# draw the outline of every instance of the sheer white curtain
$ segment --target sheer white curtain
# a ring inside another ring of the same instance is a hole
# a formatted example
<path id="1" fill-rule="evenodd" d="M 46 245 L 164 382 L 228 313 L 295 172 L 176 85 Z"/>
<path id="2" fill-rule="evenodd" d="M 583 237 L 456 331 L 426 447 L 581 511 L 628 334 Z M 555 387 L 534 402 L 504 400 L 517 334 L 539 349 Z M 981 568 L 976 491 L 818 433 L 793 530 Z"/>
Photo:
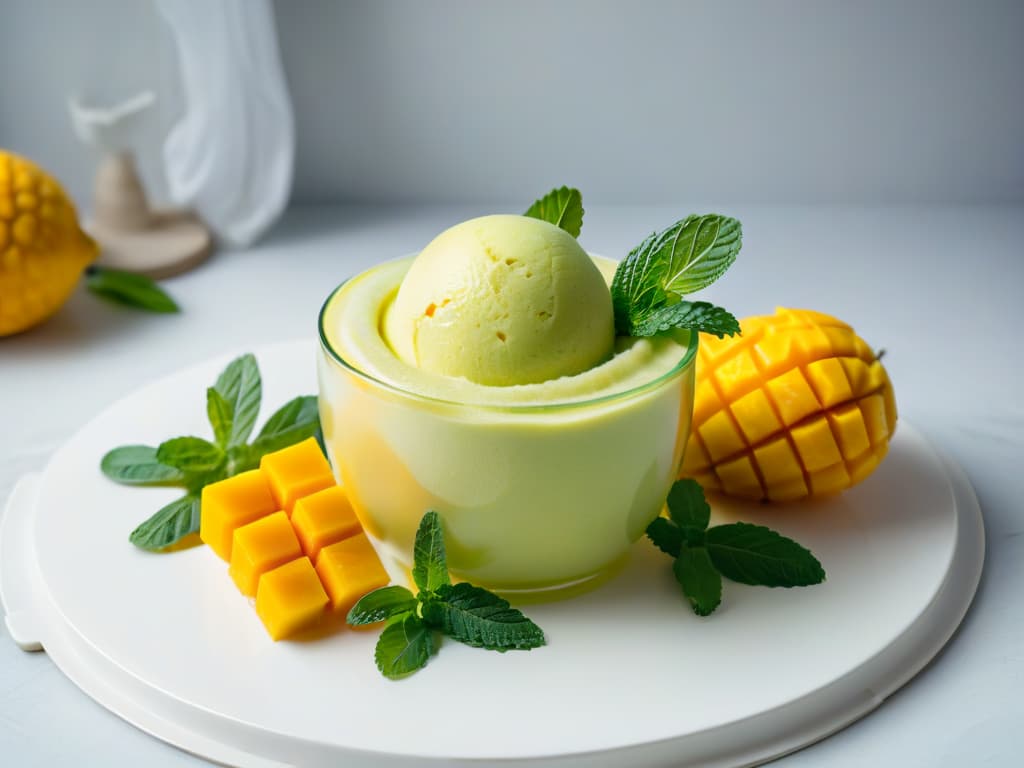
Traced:
<path id="1" fill-rule="evenodd" d="M 166 139 L 163 150 L 169 192 L 175 203 L 196 209 L 221 240 L 236 246 L 252 243 L 273 223 L 287 204 L 292 181 L 295 137 L 293 113 L 280 60 L 273 9 L 270 0 L 206 0 L 202 2 L 156 0 L 156 6 L 172 30 L 178 51 L 185 111 Z"/>

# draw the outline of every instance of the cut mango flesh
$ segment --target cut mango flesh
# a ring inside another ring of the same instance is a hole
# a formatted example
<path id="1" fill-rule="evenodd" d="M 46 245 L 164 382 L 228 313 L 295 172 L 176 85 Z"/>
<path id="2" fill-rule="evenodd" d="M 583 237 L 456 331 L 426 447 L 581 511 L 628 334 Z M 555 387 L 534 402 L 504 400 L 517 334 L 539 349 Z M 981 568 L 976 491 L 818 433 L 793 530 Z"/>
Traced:
<path id="1" fill-rule="evenodd" d="M 241 592 L 249 596 L 256 595 L 259 578 L 262 574 L 302 555 L 300 543 L 285 512 L 278 511 L 235 530 L 229 572 Z"/>
<path id="2" fill-rule="evenodd" d="M 201 537 L 219 556 L 230 561 L 229 573 L 243 595 L 256 596 L 257 612 L 274 640 L 285 638 L 316 623 L 327 605 L 346 612 L 360 596 L 391 581 L 363 530 L 343 488 L 336 485 L 332 472 L 316 441 L 312 439 L 264 456 L 259 468 L 207 486 L 202 496 Z"/>
<path id="3" fill-rule="evenodd" d="M 271 490 L 279 508 L 291 515 L 296 501 L 302 497 L 336 484 L 334 475 L 315 438 L 311 437 L 299 443 L 263 456 L 260 463 L 260 468 L 269 482 Z"/>
<path id="4" fill-rule="evenodd" d="M 707 489 L 747 499 L 785 501 L 841 491 L 865 478 L 884 459 L 898 416 L 892 386 L 884 368 L 869 347 L 850 326 L 833 317 L 815 311 L 778 308 L 775 315 L 752 317 L 741 321 L 742 336 L 720 339 L 705 335 L 699 341 L 693 424 L 680 476 L 693 477 Z"/>
<path id="5" fill-rule="evenodd" d="M 330 597 L 333 609 L 340 612 L 347 612 L 361 596 L 373 590 L 388 585 L 390 578 L 380 562 L 372 545 L 364 533 L 356 535 L 325 547 L 320 552 L 316 562 L 316 569 Z"/>
<path id="6" fill-rule="evenodd" d="M 279 640 L 311 627 L 319 622 L 329 601 L 328 597 L 309 559 L 305 557 L 300 557 L 263 574 L 259 581 L 256 599 L 256 611 L 273 639 Z"/>
<path id="7" fill-rule="evenodd" d="M 258 470 L 251 470 L 203 487 L 201 498 L 200 538 L 222 559 L 230 561 L 234 529 L 275 512 L 279 509 L 264 475 Z"/>
<path id="8" fill-rule="evenodd" d="M 315 561 L 322 548 L 358 533 L 362 530 L 360 523 L 344 490 L 338 486 L 333 486 L 296 500 L 291 521 L 305 554 Z"/>

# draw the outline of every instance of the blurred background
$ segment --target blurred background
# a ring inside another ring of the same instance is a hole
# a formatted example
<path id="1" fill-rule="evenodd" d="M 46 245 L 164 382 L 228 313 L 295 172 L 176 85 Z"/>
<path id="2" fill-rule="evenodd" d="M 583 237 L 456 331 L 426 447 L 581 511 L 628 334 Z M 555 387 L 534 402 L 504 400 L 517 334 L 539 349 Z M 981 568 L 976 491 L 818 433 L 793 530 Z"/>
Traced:
<path id="1" fill-rule="evenodd" d="M 293 202 L 499 203 L 534 199 L 538 191 L 564 182 L 580 187 L 591 203 L 638 203 L 686 201 L 744 203 L 1000 203 L 1024 201 L 1024 4 L 1016 0 L 936 0 L 640 2 L 483 2 L 388 0 L 279 0 L 273 5 L 285 73 L 294 109 L 296 144 Z M 113 103 L 148 87 L 157 91 L 158 102 L 139 134 L 139 165 L 152 196 L 159 201 L 166 190 L 159 148 L 183 107 L 176 50 L 168 28 L 150 0 L 4 0 L 0 33 L 0 144 L 31 157 L 62 179 L 78 202 L 87 205 L 96 159 L 73 135 L 65 102 L 72 94 L 99 103 Z"/>

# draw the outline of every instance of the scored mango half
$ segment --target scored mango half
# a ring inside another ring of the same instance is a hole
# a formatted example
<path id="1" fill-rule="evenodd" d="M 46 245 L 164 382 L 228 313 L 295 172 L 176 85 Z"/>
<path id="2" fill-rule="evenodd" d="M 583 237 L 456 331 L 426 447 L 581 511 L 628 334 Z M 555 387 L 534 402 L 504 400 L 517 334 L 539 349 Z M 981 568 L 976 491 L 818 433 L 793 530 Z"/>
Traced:
<path id="1" fill-rule="evenodd" d="M 879 358 L 846 322 L 812 310 L 778 308 L 774 315 L 748 317 L 741 321 L 742 336 L 720 339 L 704 334 L 699 341 L 693 421 L 680 476 L 695 479 L 706 489 L 749 500 L 785 501 L 820 496 L 844 490 L 867 477 L 885 457 L 897 420 L 893 386 Z"/>

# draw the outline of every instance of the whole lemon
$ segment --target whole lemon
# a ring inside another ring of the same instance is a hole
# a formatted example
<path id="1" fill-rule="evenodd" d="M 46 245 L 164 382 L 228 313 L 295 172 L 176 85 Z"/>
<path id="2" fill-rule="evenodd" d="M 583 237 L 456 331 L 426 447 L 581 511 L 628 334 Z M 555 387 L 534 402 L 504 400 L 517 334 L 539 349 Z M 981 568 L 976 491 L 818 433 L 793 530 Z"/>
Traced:
<path id="1" fill-rule="evenodd" d="M 10 335 L 32 327 L 55 313 L 71 294 L 84 268 L 96 258 L 99 248 L 79 227 L 76 210 L 57 181 L 31 161 L 7 151 L 0 149 L 0 336 Z"/>

